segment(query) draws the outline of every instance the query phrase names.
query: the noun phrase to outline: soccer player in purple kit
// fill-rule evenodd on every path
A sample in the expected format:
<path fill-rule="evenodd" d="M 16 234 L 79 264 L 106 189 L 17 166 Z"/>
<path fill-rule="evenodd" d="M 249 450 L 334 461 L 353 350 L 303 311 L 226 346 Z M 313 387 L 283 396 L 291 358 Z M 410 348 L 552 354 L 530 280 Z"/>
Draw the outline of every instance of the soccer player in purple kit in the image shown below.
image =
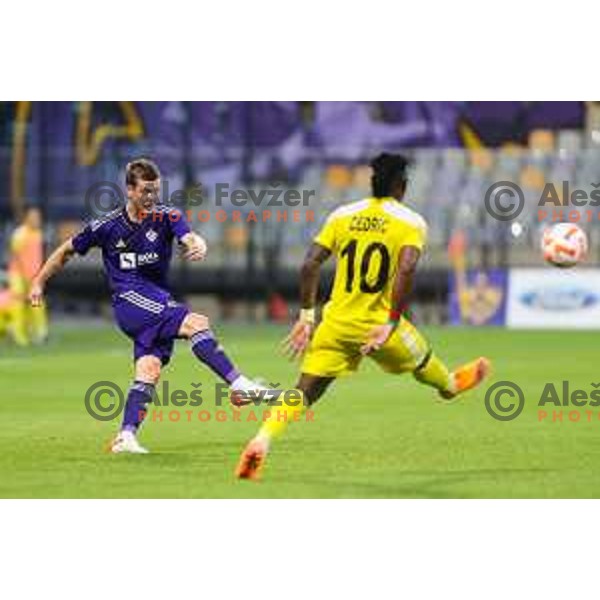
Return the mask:
<path fill-rule="evenodd" d="M 87 224 L 78 234 L 64 242 L 50 256 L 32 282 L 29 298 L 33 306 L 41 306 L 46 282 L 76 254 L 84 255 L 93 247 L 101 248 L 105 271 L 111 287 L 113 311 L 119 328 L 134 341 L 135 378 L 127 397 L 121 429 L 110 445 L 111 452 L 147 453 L 136 438 L 147 404 L 151 401 L 163 367 L 168 363 L 172 354 L 175 338 L 189 339 L 195 356 L 212 370 L 234 390 L 255 395 L 266 389 L 241 374 L 222 349 L 210 328 L 207 317 L 190 311 L 186 305 L 176 302 L 169 291 L 167 276 L 175 238 L 183 247 L 183 257 L 191 261 L 204 260 L 207 249 L 204 239 L 191 230 L 182 213 L 176 209 L 157 204 L 161 175 L 156 164 L 149 159 L 141 158 L 129 163 L 126 168 L 127 205 Z"/>

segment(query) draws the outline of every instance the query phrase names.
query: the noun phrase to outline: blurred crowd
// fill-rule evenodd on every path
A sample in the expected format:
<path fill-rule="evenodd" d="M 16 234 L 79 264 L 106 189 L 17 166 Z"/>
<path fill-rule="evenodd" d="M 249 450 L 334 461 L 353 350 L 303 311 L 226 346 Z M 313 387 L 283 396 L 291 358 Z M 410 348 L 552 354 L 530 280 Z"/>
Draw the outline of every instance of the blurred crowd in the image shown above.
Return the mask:
<path fill-rule="evenodd" d="M 216 209 L 232 210 L 231 204 L 215 205 L 214 189 L 220 183 L 255 193 L 274 187 L 281 191 L 312 192 L 308 205 L 297 208 L 301 213 L 311 212 L 315 218 L 261 220 L 262 206 L 235 207 L 246 217 L 253 209 L 259 213 L 254 222 L 210 219 L 193 224 L 209 241 L 209 256 L 203 268 L 256 270 L 274 281 L 279 270 L 296 271 L 307 245 L 327 215 L 336 205 L 369 195 L 370 173 L 367 165 L 373 154 L 382 150 L 403 151 L 414 160 L 408 200 L 429 222 L 429 244 L 424 268 L 449 269 L 448 244 L 458 230 L 464 238 L 467 264 L 482 267 L 539 264 L 539 233 L 551 216 L 540 217 L 537 204 L 547 184 L 554 184 L 561 203 L 565 204 L 564 186 L 590 194 L 600 182 L 600 104 L 593 102 L 197 102 L 17 102 L 0 104 L 0 252 L 0 305 L 5 312 L 23 292 L 23 279 L 14 278 L 18 232 L 39 231 L 35 236 L 24 235 L 30 253 L 24 262 L 34 266 L 31 240 L 36 239 L 42 254 L 76 231 L 90 214 L 85 194 L 101 180 L 123 185 L 123 168 L 132 156 L 148 154 L 158 161 L 171 190 L 203 184 L 203 209 L 214 215 Z M 488 188 L 498 180 L 518 184 L 526 200 L 517 228 L 490 216 L 484 201 Z M 44 325 L 30 322 L 24 309 L 17 316 L 16 337 L 22 339 L 44 339 Z M 580 222 L 590 235 L 592 248 L 598 248 L 598 215 Z M 81 265 L 97 267 L 99 256 L 85 258 Z M 583 215 L 588 206 L 574 209 Z M 31 204 L 38 210 L 25 210 Z"/>

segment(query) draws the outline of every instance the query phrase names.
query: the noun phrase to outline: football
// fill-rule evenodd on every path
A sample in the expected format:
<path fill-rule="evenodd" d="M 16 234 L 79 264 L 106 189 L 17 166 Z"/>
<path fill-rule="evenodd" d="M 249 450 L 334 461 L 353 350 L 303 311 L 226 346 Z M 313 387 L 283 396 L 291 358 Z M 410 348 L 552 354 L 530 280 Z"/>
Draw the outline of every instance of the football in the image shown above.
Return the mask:
<path fill-rule="evenodd" d="M 584 259 L 587 255 L 588 243 L 586 233 L 577 225 L 573 223 L 558 223 L 546 229 L 543 234 L 542 239 L 542 249 L 544 260 L 555 266 L 565 268 L 574 266 Z"/>

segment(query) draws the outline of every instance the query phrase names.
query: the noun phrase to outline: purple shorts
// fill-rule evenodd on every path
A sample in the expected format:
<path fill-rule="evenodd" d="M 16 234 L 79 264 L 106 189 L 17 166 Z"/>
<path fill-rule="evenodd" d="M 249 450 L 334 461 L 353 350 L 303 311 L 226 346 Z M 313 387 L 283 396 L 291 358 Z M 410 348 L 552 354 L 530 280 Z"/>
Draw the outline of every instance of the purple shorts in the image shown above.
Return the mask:
<path fill-rule="evenodd" d="M 134 341 L 134 361 L 143 356 L 150 355 L 158 357 L 164 366 L 168 363 L 173 352 L 174 342 L 179 336 L 180 327 L 190 310 L 186 305 L 176 302 L 166 293 L 149 293 L 145 291 L 129 290 L 113 295 L 113 309 L 117 323 L 122 331 Z"/>

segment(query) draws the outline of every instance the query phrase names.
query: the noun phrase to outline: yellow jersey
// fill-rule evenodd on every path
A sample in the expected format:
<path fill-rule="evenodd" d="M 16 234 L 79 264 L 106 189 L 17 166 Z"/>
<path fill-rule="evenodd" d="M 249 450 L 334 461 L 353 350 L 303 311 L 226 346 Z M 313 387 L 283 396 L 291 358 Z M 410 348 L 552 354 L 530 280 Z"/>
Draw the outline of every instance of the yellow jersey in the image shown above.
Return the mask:
<path fill-rule="evenodd" d="M 323 317 L 324 321 L 361 330 L 386 322 L 389 314 L 393 285 L 397 271 L 400 252 L 404 246 L 414 246 L 422 251 L 426 243 L 427 227 L 425 220 L 416 212 L 393 198 L 369 198 L 342 206 L 332 212 L 314 241 L 332 252 L 337 260 L 334 283 L 329 302 L 325 306 Z"/>

